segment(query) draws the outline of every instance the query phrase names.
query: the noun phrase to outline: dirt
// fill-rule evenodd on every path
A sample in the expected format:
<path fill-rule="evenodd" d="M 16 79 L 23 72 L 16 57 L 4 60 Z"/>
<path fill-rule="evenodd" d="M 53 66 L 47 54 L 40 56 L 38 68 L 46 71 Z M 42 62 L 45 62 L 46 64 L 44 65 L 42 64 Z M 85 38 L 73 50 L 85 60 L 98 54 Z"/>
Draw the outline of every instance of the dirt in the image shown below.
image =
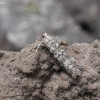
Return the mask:
<path fill-rule="evenodd" d="M 37 45 L 41 42 L 41 38 L 39 36 L 35 42 L 36 43 L 30 44 L 28 45 L 19 52 L 0 51 L 0 100 L 100 100 L 100 41 L 96 40 L 90 44 L 84 43 L 78 44 L 80 43 L 74 43 L 74 44 L 70 46 L 66 46 L 62 45 L 61 48 L 63 48 L 69 55 L 70 56 L 75 57 L 77 61 L 76 60 L 77 67 L 81 70 L 82 74 L 82 75 L 79 80 L 75 80 L 71 77 L 63 70 L 59 64 L 54 58 L 53 56 L 45 46 L 40 46 L 40 47 L 36 53 Z"/>

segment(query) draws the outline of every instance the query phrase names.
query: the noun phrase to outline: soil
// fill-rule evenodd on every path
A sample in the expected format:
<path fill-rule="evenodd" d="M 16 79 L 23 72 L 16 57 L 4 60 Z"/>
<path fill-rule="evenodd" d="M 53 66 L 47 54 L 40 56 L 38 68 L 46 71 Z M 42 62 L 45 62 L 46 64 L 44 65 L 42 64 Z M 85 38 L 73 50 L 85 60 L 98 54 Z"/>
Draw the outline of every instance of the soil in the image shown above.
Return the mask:
<path fill-rule="evenodd" d="M 19 52 L 15 52 L 5 51 L 0 50 L 0 100 L 100 100 L 100 41 L 96 40 L 90 44 L 86 43 L 74 43 L 74 44 L 70 46 L 66 46 L 62 45 L 61 48 L 63 48 L 69 55 L 70 56 L 75 57 L 77 61 L 76 60 L 77 67 L 81 70 L 82 74 L 82 75 L 79 80 L 75 80 L 71 77 L 63 70 L 59 64 L 54 58 L 53 56 L 45 46 L 40 46 L 40 47 L 36 53 L 37 45 L 41 42 L 41 38 L 39 36 L 35 42 L 36 43 L 30 44 L 28 45 Z"/>

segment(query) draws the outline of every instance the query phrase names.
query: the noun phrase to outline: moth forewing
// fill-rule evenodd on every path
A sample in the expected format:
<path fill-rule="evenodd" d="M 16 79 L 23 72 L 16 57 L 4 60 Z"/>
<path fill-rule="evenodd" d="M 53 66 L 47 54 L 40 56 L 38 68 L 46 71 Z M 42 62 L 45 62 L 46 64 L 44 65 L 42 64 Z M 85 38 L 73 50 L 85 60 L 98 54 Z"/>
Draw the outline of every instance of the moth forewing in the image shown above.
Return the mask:
<path fill-rule="evenodd" d="M 42 41 L 44 45 L 48 48 L 51 53 L 53 53 L 55 59 L 57 59 L 60 64 L 63 68 L 63 70 L 64 68 L 66 72 L 70 74 L 70 76 L 71 76 L 75 79 L 80 76 L 81 76 L 81 73 L 79 69 L 77 67 L 76 69 L 76 64 L 72 62 L 74 61 L 71 61 L 71 57 L 69 57 L 69 55 L 63 50 L 58 47 L 60 44 L 60 40 L 57 36 L 56 38 L 57 39 L 55 39 L 47 34 L 48 33 L 43 33 L 42 36 Z"/>

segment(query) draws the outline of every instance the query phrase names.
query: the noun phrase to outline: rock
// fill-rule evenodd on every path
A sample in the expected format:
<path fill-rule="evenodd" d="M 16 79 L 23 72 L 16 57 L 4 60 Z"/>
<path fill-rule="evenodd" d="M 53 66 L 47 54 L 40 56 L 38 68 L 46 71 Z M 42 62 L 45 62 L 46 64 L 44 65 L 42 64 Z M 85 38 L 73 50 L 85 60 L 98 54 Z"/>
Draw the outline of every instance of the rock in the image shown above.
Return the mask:
<path fill-rule="evenodd" d="M 100 96 L 100 90 L 99 92 L 100 84 L 100 57 L 98 55 L 100 47 L 100 41 L 97 41 L 97 40 L 90 44 L 86 43 L 76 43 L 71 46 L 65 47 L 67 46 L 63 46 L 64 49 L 68 54 L 70 56 L 77 59 L 76 64 L 85 70 L 81 70 L 82 74 L 81 78 L 79 80 L 75 80 L 66 73 L 64 71 L 59 64 L 53 57 L 53 56 L 46 47 L 42 46 L 40 46 L 40 47 L 36 53 L 35 52 L 37 48 L 37 45 L 42 41 L 38 38 L 35 43 L 31 44 L 28 45 L 19 52 L 0 51 L 1 56 L 0 61 L 0 98 L 6 100 L 7 99 L 13 100 L 15 99 L 22 100 L 69 100 L 77 99 L 78 100 L 85 100 L 89 99 L 93 100 L 95 99 L 99 100 Z M 74 52 L 74 48 L 75 50 L 77 49 L 79 53 Z M 98 45 L 95 49 L 94 45 Z"/>

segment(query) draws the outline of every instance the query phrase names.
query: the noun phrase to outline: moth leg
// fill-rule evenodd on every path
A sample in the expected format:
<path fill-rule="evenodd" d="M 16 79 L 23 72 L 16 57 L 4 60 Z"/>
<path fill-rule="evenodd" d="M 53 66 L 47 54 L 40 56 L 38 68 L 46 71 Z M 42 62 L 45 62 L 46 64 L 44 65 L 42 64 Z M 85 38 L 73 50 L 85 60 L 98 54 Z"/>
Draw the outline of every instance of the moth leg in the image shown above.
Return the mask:
<path fill-rule="evenodd" d="M 40 47 L 40 46 L 44 46 L 42 43 L 41 41 L 41 43 L 37 45 L 37 48 L 34 53 L 29 56 L 26 60 L 26 61 L 36 53 L 37 53 L 37 52 Z M 32 49 L 35 47 L 31 48 Z"/>

